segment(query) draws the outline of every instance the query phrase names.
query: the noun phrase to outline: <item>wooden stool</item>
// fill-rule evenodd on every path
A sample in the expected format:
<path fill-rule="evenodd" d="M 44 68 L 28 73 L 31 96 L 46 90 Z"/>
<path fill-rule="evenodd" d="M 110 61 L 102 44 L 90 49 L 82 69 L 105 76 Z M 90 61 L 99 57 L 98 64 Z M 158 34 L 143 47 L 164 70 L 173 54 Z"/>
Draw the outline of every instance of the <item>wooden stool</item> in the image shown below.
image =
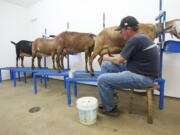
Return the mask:
<path fill-rule="evenodd" d="M 146 88 L 147 102 L 147 121 L 150 125 L 151 124 L 153 123 L 152 114 L 152 97 L 153 91 L 154 89 L 158 90 L 159 89 L 159 85 L 156 83 L 154 83 L 152 87 L 150 87 Z M 133 93 L 134 89 L 131 89 L 130 91 L 129 98 L 129 102 L 128 109 L 129 113 L 132 113 L 132 107 L 133 97 Z"/>

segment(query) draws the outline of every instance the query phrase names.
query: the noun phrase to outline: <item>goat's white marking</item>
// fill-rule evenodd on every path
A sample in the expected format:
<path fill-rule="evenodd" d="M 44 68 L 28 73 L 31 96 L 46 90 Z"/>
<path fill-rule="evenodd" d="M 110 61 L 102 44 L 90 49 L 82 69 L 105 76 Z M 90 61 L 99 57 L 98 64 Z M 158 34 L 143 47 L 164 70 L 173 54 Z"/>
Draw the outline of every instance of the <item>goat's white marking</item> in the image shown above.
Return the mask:
<path fill-rule="evenodd" d="M 157 44 L 153 44 L 149 46 L 142 51 L 144 51 L 148 50 L 152 48 L 157 47 Z"/>
<path fill-rule="evenodd" d="M 48 54 L 42 53 L 38 53 L 38 55 L 46 57 L 46 56 L 50 56 Z"/>
<path fill-rule="evenodd" d="M 38 51 L 40 51 L 40 48 L 37 48 Z"/>
<path fill-rule="evenodd" d="M 174 26 L 178 34 L 180 34 L 180 21 L 175 21 L 174 24 Z"/>

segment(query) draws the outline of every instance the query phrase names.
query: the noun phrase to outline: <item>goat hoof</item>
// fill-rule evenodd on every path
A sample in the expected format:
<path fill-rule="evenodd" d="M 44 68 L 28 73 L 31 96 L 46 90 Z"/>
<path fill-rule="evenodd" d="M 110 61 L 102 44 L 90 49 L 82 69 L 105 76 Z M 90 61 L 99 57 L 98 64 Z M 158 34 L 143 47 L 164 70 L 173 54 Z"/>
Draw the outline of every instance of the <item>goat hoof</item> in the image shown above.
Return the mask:
<path fill-rule="evenodd" d="M 61 73 L 61 70 L 59 68 L 58 73 Z"/>
<path fill-rule="evenodd" d="M 90 72 L 91 77 L 92 76 L 95 76 L 94 72 Z"/>

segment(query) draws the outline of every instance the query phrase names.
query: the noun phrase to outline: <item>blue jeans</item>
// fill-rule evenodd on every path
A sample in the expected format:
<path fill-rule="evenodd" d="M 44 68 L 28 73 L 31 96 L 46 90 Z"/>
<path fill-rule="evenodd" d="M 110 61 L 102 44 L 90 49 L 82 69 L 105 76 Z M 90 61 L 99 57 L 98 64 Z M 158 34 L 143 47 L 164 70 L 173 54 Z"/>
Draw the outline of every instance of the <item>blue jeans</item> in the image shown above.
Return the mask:
<path fill-rule="evenodd" d="M 103 74 L 100 75 L 97 80 L 97 84 L 100 98 L 103 106 L 106 111 L 111 111 L 115 106 L 115 102 L 113 94 L 114 94 L 115 90 L 120 89 L 144 89 L 153 85 L 153 79 L 149 78 L 149 77 L 134 73 L 126 69 L 126 64 L 112 64 L 112 63 L 108 61 L 104 61 L 102 64 L 101 69 Z"/>

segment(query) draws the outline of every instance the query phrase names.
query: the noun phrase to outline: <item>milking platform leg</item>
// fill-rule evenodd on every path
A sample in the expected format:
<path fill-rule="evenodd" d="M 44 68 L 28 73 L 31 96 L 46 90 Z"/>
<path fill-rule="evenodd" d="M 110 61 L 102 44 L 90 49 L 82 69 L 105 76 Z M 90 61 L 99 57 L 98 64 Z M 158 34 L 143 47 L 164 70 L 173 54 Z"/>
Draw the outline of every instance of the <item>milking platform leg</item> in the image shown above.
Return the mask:
<path fill-rule="evenodd" d="M 42 85 L 42 76 L 41 77 L 40 75 L 39 80 Z"/>
<path fill-rule="evenodd" d="M 18 81 L 20 81 L 20 72 L 16 72 L 18 73 Z"/>
<path fill-rule="evenodd" d="M 17 72 L 13 71 L 13 84 L 15 88 L 16 86 L 16 73 Z"/>
<path fill-rule="evenodd" d="M 74 97 L 78 98 L 77 97 L 77 81 L 74 81 Z"/>
<path fill-rule="evenodd" d="M 67 95 L 67 99 L 68 105 L 70 108 L 71 102 L 71 88 L 70 84 L 71 86 L 70 82 L 71 82 L 69 78 L 67 78 L 66 80 L 66 84 L 67 90 L 66 88 L 67 92 L 66 91 Z"/>
<path fill-rule="evenodd" d="M 2 78 L 1 69 L 0 70 L 0 84 L 2 82 Z"/>
<path fill-rule="evenodd" d="M 37 84 L 36 79 L 36 75 L 34 73 L 33 77 L 34 85 L 34 94 L 37 94 Z"/>
<path fill-rule="evenodd" d="M 164 107 L 164 88 L 165 80 L 164 79 L 160 79 L 157 81 L 160 86 L 160 91 L 159 89 L 160 93 L 159 106 L 160 109 L 163 109 Z"/>
<path fill-rule="evenodd" d="M 12 69 L 9 70 L 10 74 L 10 80 L 14 79 L 13 78 L 13 74 Z"/>
<path fill-rule="evenodd" d="M 46 75 L 44 75 L 44 87 L 47 88 L 47 80 L 48 76 Z"/>
<path fill-rule="evenodd" d="M 64 76 L 64 88 L 66 88 L 66 80 L 67 76 Z"/>

